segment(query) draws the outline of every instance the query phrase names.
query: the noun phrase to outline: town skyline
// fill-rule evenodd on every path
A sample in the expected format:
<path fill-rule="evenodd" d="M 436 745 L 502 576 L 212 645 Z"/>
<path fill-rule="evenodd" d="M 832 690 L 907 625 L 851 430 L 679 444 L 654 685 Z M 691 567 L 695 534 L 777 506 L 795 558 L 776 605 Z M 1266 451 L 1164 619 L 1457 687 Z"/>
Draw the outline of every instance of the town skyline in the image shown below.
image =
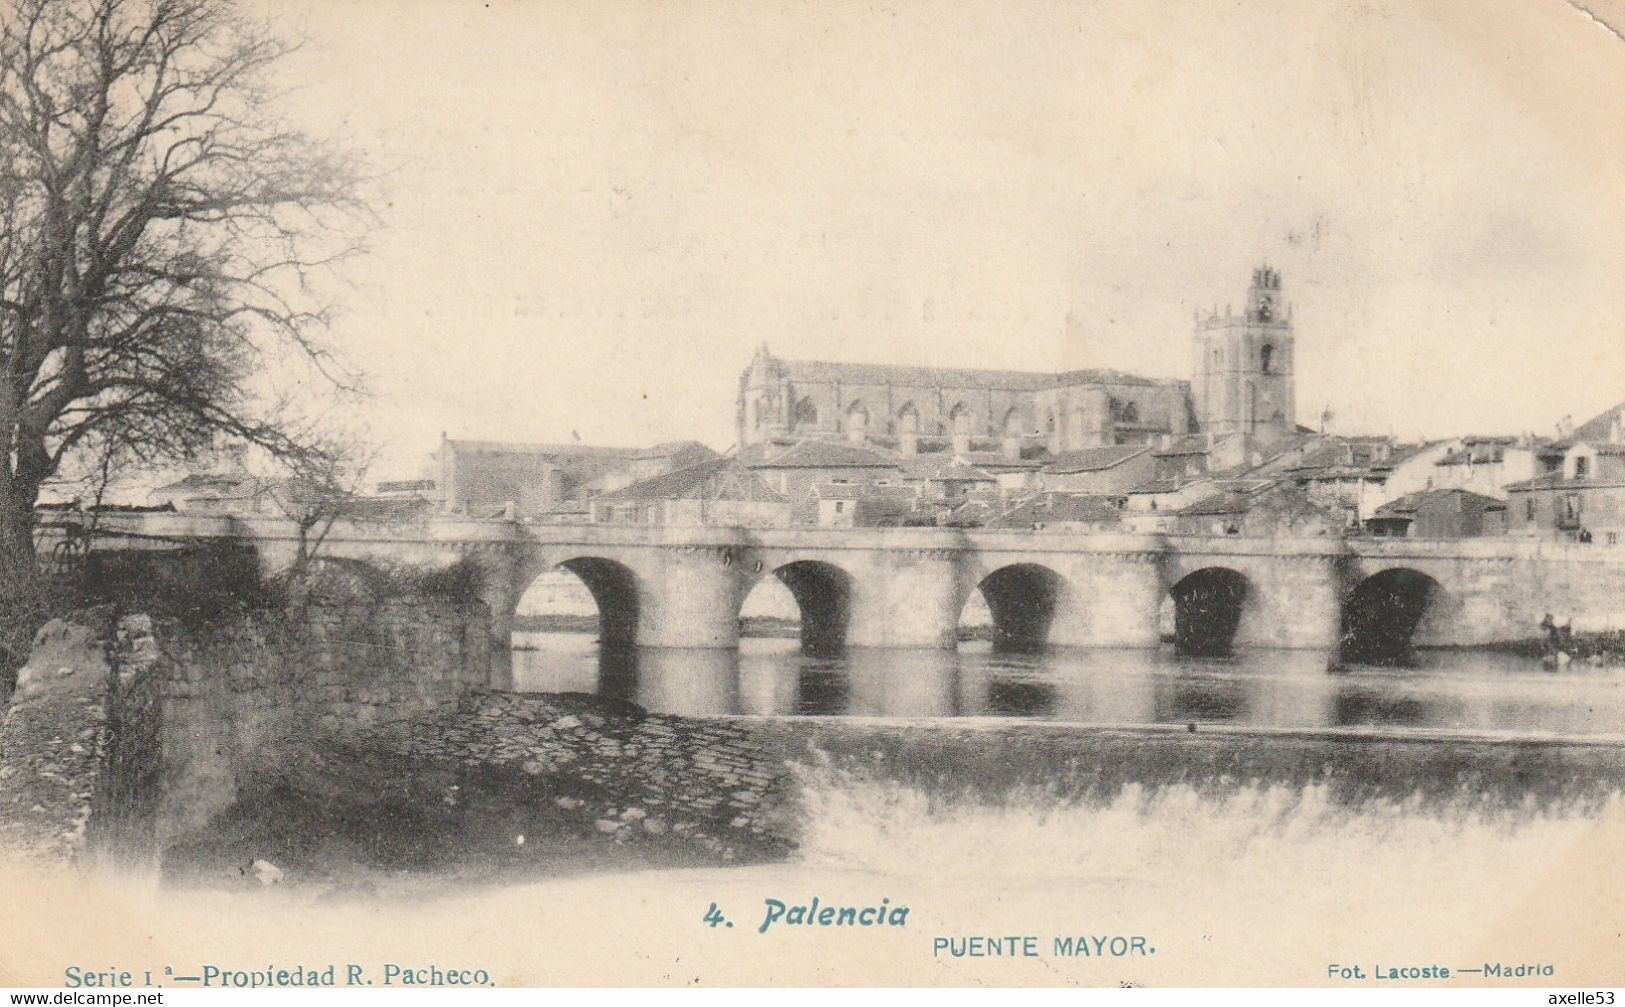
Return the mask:
<path fill-rule="evenodd" d="M 1625 398 L 1625 146 L 1611 126 L 1625 116 L 1625 79 L 1608 33 L 1576 11 L 1505 4 L 1490 21 L 1453 4 L 1208 8 L 1040 5 L 1018 24 L 973 5 L 951 31 L 907 9 L 877 14 L 850 4 L 769 16 L 743 5 L 681 8 L 418 4 L 373 20 L 295 0 L 260 5 L 308 37 L 294 107 L 370 147 L 388 176 L 382 227 L 333 335 L 375 379 L 370 421 L 398 470 L 440 437 L 630 444 L 686 436 L 723 449 L 732 443 L 733 382 L 760 342 L 784 358 L 1050 371 L 1099 366 L 1158 377 L 1188 378 L 1193 312 L 1244 298 L 1248 270 L 1265 260 L 1281 270 L 1300 339 L 1298 416 L 1311 424 L 1330 405 L 1336 430 L 1416 438 L 1465 433 L 1550 433 L 1563 416 L 1588 417 Z"/>

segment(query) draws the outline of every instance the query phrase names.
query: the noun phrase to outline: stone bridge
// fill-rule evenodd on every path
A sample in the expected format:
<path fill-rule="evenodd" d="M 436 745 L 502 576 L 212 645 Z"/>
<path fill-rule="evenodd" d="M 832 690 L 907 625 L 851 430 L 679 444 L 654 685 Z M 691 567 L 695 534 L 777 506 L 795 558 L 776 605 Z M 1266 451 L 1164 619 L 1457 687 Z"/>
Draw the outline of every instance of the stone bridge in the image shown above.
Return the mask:
<path fill-rule="evenodd" d="M 962 608 L 978 588 L 992 611 L 997 639 L 1013 647 L 1154 648 L 1169 627 L 1190 648 L 1271 647 L 1349 653 L 1403 646 L 1472 645 L 1531 638 L 1548 611 L 1582 629 L 1625 629 L 1625 548 L 1512 538 L 1455 540 L 1290 539 L 943 529 L 760 529 L 519 523 L 510 521 L 438 518 L 407 525 L 343 524 L 329 533 L 319 553 L 329 563 L 444 566 L 468 557 L 482 570 L 493 639 L 493 685 L 508 681 L 509 639 L 518 602 L 537 576 L 561 566 L 580 576 L 598 604 L 604 644 L 658 648 L 735 648 L 743 599 L 763 578 L 776 577 L 788 587 L 802 611 L 803 644 L 811 651 L 851 648 L 954 648 Z M 285 519 L 147 515 L 104 517 L 102 527 L 128 536 L 100 541 L 97 548 L 163 548 L 190 539 L 238 539 L 254 545 L 268 571 L 294 562 L 297 534 Z"/>

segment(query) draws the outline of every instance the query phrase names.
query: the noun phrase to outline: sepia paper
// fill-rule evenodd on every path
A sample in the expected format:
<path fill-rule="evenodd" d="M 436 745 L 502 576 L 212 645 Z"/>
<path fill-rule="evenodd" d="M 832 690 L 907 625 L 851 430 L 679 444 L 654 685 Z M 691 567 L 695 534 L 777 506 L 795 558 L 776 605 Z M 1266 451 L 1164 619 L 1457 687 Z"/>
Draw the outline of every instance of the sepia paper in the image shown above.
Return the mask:
<path fill-rule="evenodd" d="M 291 122 L 361 153 L 378 173 L 377 227 L 352 263 L 329 339 L 369 380 L 361 417 L 380 449 L 379 478 L 409 479 L 446 439 L 638 447 L 688 440 L 728 453 L 745 425 L 742 375 L 756 358 L 1053 374 L 1100 369 L 1180 383 L 1196 376 L 1200 325 L 1245 311 L 1262 269 L 1277 277 L 1292 327 L 1297 427 L 1409 444 L 1482 434 L 1550 440 L 1625 400 L 1625 7 L 1603 1 L 831 3 L 256 0 L 245 12 L 306 43 L 274 71 Z M 134 986 L 325 984 L 547 986 L 1618 986 L 1625 914 L 1625 725 L 1619 664 L 1546 675 L 1537 656 L 1448 671 L 1397 668 L 1349 685 L 1317 650 L 1273 663 L 1192 677 L 1164 669 L 1113 677 L 1138 658 L 1083 657 L 1061 672 L 1050 717 L 998 716 L 1030 686 L 975 685 L 989 667 L 883 655 L 844 666 L 846 715 L 802 717 L 734 669 L 724 687 L 684 664 L 658 713 L 690 717 L 745 753 L 736 769 L 694 768 L 748 790 L 762 765 L 782 803 L 759 819 L 794 841 L 686 859 L 637 812 L 555 852 L 516 824 L 478 867 L 425 858 L 322 879 L 276 855 L 167 871 L 103 862 L 9 868 L 0 979 L 14 986 L 64 986 L 129 971 Z M 1575 629 L 1625 629 L 1625 601 L 1572 589 Z M 930 564 L 939 529 L 894 528 L 892 541 Z M 350 821 L 343 810 L 321 827 L 389 836 L 402 820 Z M 536 808 L 566 810 L 572 791 L 550 790 Z M 1092 587 L 1102 598 L 1130 591 L 1110 573 Z M 1316 604 L 1308 595 L 1280 603 L 1282 620 Z M 327 762 L 323 786 L 342 787 L 349 768 Z M 511 809 L 486 807 L 491 842 Z M 717 563 L 758 563 L 745 546 Z M 1625 549 L 1597 540 L 1597 564 Z"/>

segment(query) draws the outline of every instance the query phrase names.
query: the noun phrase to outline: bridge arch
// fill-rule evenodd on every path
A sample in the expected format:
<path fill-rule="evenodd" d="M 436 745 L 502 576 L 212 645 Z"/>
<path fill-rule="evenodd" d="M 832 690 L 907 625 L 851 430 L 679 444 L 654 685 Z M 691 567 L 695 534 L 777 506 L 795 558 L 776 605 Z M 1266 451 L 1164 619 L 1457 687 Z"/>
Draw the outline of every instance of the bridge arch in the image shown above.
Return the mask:
<path fill-rule="evenodd" d="M 1211 566 L 1198 569 L 1184 576 L 1170 587 L 1167 597 L 1172 604 L 1174 645 L 1180 655 L 1210 657 L 1228 656 L 1232 653 L 1245 606 L 1252 591 L 1249 579 L 1239 571 L 1224 566 Z"/>
<path fill-rule="evenodd" d="M 852 610 L 853 576 L 840 566 L 822 560 L 800 559 L 783 563 L 767 571 L 789 591 L 800 617 L 800 640 L 803 653 L 815 657 L 834 657 L 845 651 Z M 761 588 L 766 579 L 765 574 L 741 592 L 740 605 L 742 613 L 752 593 Z"/>
<path fill-rule="evenodd" d="M 524 690 L 551 691 L 591 691 L 609 697 L 633 699 L 638 683 L 638 629 L 643 590 L 638 575 L 624 563 L 600 556 L 578 555 L 542 565 L 519 583 L 513 602 L 518 612 L 512 661 L 514 687 Z"/>
<path fill-rule="evenodd" d="M 1359 580 L 1343 597 L 1340 615 L 1339 655 L 1342 661 L 1380 664 L 1403 663 L 1411 658 L 1418 640 L 1429 635 L 1432 629 L 1450 619 L 1459 607 L 1459 602 L 1433 576 L 1413 568 L 1396 566 L 1383 569 Z"/>
<path fill-rule="evenodd" d="M 1039 563 L 1019 562 L 998 567 L 982 577 L 976 586 L 986 603 L 990 616 L 993 646 L 996 652 L 1015 653 L 1035 653 L 1043 651 L 1048 645 L 1050 631 L 1066 587 L 1065 578 L 1054 570 Z M 971 591 L 966 597 L 967 605 L 975 594 Z"/>

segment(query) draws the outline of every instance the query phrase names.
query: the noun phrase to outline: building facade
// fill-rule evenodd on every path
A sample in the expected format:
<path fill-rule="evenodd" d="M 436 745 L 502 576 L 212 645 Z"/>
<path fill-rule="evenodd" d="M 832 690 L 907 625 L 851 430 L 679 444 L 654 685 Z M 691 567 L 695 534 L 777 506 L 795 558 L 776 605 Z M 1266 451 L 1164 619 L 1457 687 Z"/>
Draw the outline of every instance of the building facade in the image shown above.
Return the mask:
<path fill-rule="evenodd" d="M 1255 270 L 1244 311 L 1238 315 L 1214 311 L 1205 319 L 1198 317 L 1191 393 L 1194 409 L 1202 430 L 1217 434 L 1238 433 L 1267 442 L 1277 441 L 1296 431 L 1294 362 L 1295 342 L 1289 307 L 1282 302 L 1280 273 L 1267 266 Z"/>
<path fill-rule="evenodd" d="M 1578 426 L 1571 434 L 1536 451 L 1542 472 L 1531 479 L 1505 486 L 1508 496 L 1507 525 L 1510 533 L 1612 545 L 1625 544 L 1625 402 Z"/>
<path fill-rule="evenodd" d="M 1151 443 L 1196 432 L 1236 433 L 1266 441 L 1295 431 L 1294 342 L 1289 313 L 1282 305 L 1280 274 L 1266 266 L 1255 271 L 1245 313 L 1197 319 L 1197 357 L 1193 381 L 1147 378 L 1109 370 L 1082 370 L 1053 373 L 855 364 L 781 359 L 762 346 L 739 378 L 736 414 L 738 445 L 747 446 L 813 439 L 874 443 L 907 454 L 945 446 L 957 453 L 991 451 L 1016 461 L 1040 449 L 1053 455 L 1102 446 Z"/>

